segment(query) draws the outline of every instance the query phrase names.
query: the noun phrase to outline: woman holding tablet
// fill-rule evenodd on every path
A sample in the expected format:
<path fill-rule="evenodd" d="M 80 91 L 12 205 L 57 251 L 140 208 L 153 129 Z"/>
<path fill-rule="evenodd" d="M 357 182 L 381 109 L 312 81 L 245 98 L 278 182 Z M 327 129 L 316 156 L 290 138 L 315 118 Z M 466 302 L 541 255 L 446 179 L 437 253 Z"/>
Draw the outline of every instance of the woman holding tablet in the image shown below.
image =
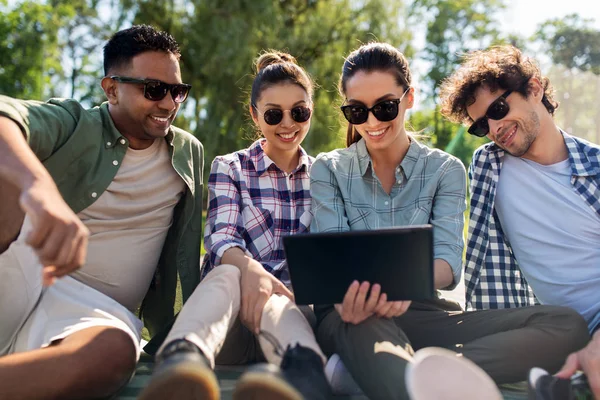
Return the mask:
<path fill-rule="evenodd" d="M 588 338 L 585 322 L 576 312 L 567 308 L 542 306 L 514 309 L 463 312 L 457 305 L 438 298 L 426 302 L 388 301 L 377 283 L 352 282 L 342 303 L 326 307 L 317 307 L 318 329 L 317 339 L 326 353 L 337 353 L 362 390 L 371 400 L 408 399 L 409 393 L 416 399 L 448 398 L 448 393 L 465 393 L 455 398 L 493 398 L 499 395 L 492 381 L 471 363 L 456 357 L 450 351 L 436 350 L 430 360 L 438 359 L 434 364 L 419 362 L 407 368 L 414 360 L 416 350 L 432 346 L 449 349 L 474 362 L 497 383 L 524 381 L 531 366 L 538 366 L 554 372 L 558 370 L 569 353 L 584 346 Z M 405 114 L 414 104 L 414 91 L 407 59 L 395 48 L 385 43 L 369 43 L 352 52 L 344 63 L 339 88 L 344 100 L 342 111 L 348 123 L 347 148 L 318 155 L 311 169 L 312 223 L 310 232 L 338 232 L 432 223 L 434 236 L 434 281 L 436 289 L 451 289 L 461 279 L 464 214 L 466 203 L 466 175 L 462 163 L 455 157 L 420 143 L 405 130 Z M 466 371 L 470 374 L 467 381 L 462 374 Z"/>

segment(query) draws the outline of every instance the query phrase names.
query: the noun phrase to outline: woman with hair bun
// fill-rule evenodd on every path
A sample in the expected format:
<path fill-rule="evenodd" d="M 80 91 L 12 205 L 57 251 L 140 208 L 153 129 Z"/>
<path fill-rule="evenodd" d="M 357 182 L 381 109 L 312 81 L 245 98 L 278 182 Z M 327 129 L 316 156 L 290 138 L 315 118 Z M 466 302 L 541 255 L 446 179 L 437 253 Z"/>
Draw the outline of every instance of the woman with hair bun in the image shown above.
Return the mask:
<path fill-rule="evenodd" d="M 157 366 L 150 383 L 142 395 L 141 399 L 219 399 L 219 387 L 212 368 L 217 364 L 238 365 L 264 361 L 268 362 L 251 367 L 239 380 L 234 393 L 234 399 L 327 399 L 330 391 L 324 372 L 325 357 L 317 343 L 309 320 L 316 321 L 310 308 L 297 306 L 294 302 L 282 241 L 283 236 L 306 232 L 311 220 L 310 205 L 309 173 L 313 160 L 300 145 L 309 131 L 312 112 L 313 83 L 310 77 L 290 54 L 270 50 L 257 57 L 249 107 L 250 116 L 262 136 L 249 147 L 226 155 L 216 157 L 212 164 L 208 185 L 209 199 L 204 243 L 207 253 L 204 259 L 203 279 L 182 310 L 157 356 Z"/>

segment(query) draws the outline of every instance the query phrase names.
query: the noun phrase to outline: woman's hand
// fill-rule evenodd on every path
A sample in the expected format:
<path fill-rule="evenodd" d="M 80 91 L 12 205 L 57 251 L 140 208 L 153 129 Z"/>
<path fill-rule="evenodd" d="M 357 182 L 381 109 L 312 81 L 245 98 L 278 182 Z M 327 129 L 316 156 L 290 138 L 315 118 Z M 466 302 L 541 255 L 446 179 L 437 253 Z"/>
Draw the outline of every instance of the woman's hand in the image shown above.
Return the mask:
<path fill-rule="evenodd" d="M 265 270 L 263 266 L 256 260 L 250 260 L 247 266 L 241 269 L 241 297 L 240 318 L 242 323 L 253 333 L 258 334 L 260 330 L 260 324 L 263 310 L 266 303 L 273 293 L 287 296 L 290 300 L 294 301 L 293 294 L 284 284 L 271 274 Z"/>
<path fill-rule="evenodd" d="M 356 325 L 367 319 L 373 315 L 384 318 L 396 317 L 404 314 L 411 304 L 411 301 L 398 301 L 388 302 L 386 293 L 381 293 L 381 286 L 377 284 L 372 285 L 368 282 L 359 283 L 355 280 L 348 289 L 341 304 L 336 304 L 335 307 L 344 322 Z M 368 298 L 367 294 L 371 288 Z"/>

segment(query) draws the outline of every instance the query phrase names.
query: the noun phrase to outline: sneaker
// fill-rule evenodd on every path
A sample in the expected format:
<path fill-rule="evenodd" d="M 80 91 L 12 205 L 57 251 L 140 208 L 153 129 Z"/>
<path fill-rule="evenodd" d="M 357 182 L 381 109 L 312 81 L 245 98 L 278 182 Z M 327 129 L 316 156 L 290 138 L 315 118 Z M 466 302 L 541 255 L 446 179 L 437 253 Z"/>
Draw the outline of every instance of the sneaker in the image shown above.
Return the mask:
<path fill-rule="evenodd" d="M 352 376 L 346 368 L 338 354 L 333 354 L 329 359 L 325 367 L 325 374 L 331 388 L 332 392 L 335 396 L 342 396 L 363 395 L 362 391 Z"/>
<path fill-rule="evenodd" d="M 415 353 L 413 362 L 408 364 L 405 374 L 407 389 L 412 400 L 479 400 L 483 399 L 490 400 L 503 400 L 502 396 L 494 381 L 479 367 L 471 361 L 447 349 L 434 347 L 430 347 L 419 350 Z"/>
<path fill-rule="evenodd" d="M 150 381 L 137 400 L 174 400 L 178 399 L 195 400 L 220 400 L 219 384 L 209 362 L 198 347 L 185 339 L 178 339 L 168 344 L 156 358 L 156 364 Z"/>
<path fill-rule="evenodd" d="M 589 386 L 586 376 L 580 372 L 574 375 L 569 379 L 562 379 L 551 375 L 543 369 L 535 367 L 531 369 L 529 373 L 528 384 L 528 400 L 593 400 L 594 398 Z"/>
<path fill-rule="evenodd" d="M 249 368 L 239 379 L 233 394 L 233 400 L 328 400 L 331 395 L 330 388 L 325 375 L 321 357 L 315 351 L 297 344 L 293 347 L 289 346 L 283 355 L 281 366 L 264 363 L 255 365 Z"/>

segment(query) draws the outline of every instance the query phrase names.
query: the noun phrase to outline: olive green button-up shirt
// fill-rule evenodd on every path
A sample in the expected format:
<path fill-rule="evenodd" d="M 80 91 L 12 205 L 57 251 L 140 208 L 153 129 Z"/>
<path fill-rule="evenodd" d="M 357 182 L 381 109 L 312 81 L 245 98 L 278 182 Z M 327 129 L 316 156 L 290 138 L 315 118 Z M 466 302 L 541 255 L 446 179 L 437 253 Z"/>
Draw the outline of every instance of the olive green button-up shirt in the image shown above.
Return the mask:
<path fill-rule="evenodd" d="M 109 113 L 107 103 L 91 109 L 84 109 L 76 100 L 52 99 L 47 102 L 17 100 L 0 95 L 0 115 L 10 118 L 19 125 L 33 151 L 50 173 L 67 204 L 77 213 L 90 206 L 107 188 L 117 173 L 129 144 L 127 139 L 117 130 Z M 157 267 L 155 278 L 142 304 L 140 315 L 152 336 L 166 326 L 173 319 L 177 278 L 179 274 L 184 302 L 190 296 L 200 280 L 199 262 L 202 218 L 203 158 L 203 145 L 192 135 L 173 126 L 166 138 L 171 156 L 173 168 L 185 183 L 187 190 L 175 208 L 172 225 L 167 235 Z"/>

